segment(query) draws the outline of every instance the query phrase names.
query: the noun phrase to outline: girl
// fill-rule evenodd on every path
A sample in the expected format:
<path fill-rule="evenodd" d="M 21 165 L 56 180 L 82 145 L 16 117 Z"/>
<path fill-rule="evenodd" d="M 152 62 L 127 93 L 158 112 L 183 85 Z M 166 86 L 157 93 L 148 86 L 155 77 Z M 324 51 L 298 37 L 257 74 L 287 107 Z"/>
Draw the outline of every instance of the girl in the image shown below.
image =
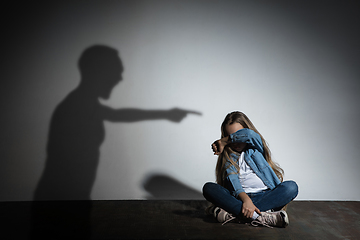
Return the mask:
<path fill-rule="evenodd" d="M 289 223 L 287 214 L 283 208 L 298 195 L 298 185 L 293 181 L 283 181 L 283 170 L 276 164 L 272 161 L 270 151 L 265 140 L 245 114 L 241 112 L 232 112 L 226 116 L 221 126 L 221 138 L 212 144 L 212 149 L 215 155 L 219 155 L 216 168 L 216 183 L 209 182 L 204 185 L 203 190 L 203 194 L 206 199 L 214 205 L 207 210 L 216 217 L 219 222 L 225 223 L 235 219 L 242 220 L 246 222 L 250 222 L 253 226 L 282 227 L 286 227 Z"/>

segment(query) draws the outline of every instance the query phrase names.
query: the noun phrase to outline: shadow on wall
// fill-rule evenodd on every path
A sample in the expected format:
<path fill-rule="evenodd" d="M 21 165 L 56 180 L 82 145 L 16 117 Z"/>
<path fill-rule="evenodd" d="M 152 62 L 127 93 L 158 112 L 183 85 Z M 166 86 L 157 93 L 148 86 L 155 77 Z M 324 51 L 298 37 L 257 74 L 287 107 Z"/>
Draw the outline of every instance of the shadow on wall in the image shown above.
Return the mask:
<path fill-rule="evenodd" d="M 149 193 L 149 196 L 146 196 L 146 199 L 151 200 L 205 200 L 201 192 L 193 189 L 189 187 L 175 179 L 165 175 L 161 174 L 156 174 L 146 178 L 143 184 L 143 188 Z"/>
<path fill-rule="evenodd" d="M 96 45 L 88 48 L 83 52 L 79 60 L 79 67 L 81 74 L 81 80 L 79 86 L 71 92 L 56 108 L 53 114 L 50 125 L 47 149 L 47 156 L 45 168 L 34 194 L 34 200 L 90 200 L 90 196 L 95 177 L 100 155 L 99 149 L 105 138 L 104 121 L 119 122 L 133 122 L 138 121 L 164 119 L 175 122 L 179 122 L 189 113 L 201 114 L 176 108 L 168 110 L 115 109 L 102 105 L 98 98 L 109 99 L 112 89 L 122 80 L 123 66 L 116 49 L 105 46 Z"/>
<path fill-rule="evenodd" d="M 79 86 L 69 93 L 63 101 L 56 107 L 51 120 L 48 139 L 46 164 L 43 172 L 34 194 L 34 201 L 61 200 L 91 200 L 90 195 L 95 179 L 100 156 L 100 147 L 105 138 L 104 121 L 119 122 L 130 122 L 165 119 L 174 122 L 179 122 L 190 113 L 200 115 L 202 113 L 175 108 L 168 110 L 145 110 L 129 108 L 125 109 L 114 109 L 103 105 L 99 102 L 99 98 L 108 99 L 114 86 L 122 81 L 123 65 L 117 50 L 107 46 L 97 45 L 85 49 L 80 58 L 78 63 L 81 74 L 81 80 Z M 65 216 L 61 208 L 41 210 L 41 204 L 34 203 L 33 220 L 36 227 L 52 221 L 41 213 L 49 212 L 58 219 L 63 217 L 67 219 L 74 217 L 82 219 L 85 226 L 90 226 L 91 203 L 79 208 L 78 212 L 71 214 L 74 216 Z M 78 235 L 85 239 L 89 229 L 85 227 Z M 58 230 L 64 226 L 56 220 Z M 38 228 L 34 233 L 42 233 Z"/>

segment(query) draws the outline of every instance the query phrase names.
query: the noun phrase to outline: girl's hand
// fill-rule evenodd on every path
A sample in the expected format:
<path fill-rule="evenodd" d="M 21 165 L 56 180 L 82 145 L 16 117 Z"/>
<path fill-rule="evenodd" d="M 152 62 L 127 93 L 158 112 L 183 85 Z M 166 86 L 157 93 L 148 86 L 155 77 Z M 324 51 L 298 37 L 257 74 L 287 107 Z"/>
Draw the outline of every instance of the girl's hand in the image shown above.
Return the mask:
<path fill-rule="evenodd" d="M 261 213 L 259 209 L 255 206 L 251 200 L 250 198 L 250 201 L 243 202 L 242 209 L 242 213 L 246 218 L 250 218 L 252 217 L 254 212 L 257 212 L 260 216 L 261 214 Z"/>
<path fill-rule="evenodd" d="M 228 142 L 228 137 L 226 137 L 215 141 L 211 146 L 214 153 L 214 155 L 220 155 L 223 151 L 224 148 Z"/>
<path fill-rule="evenodd" d="M 215 141 L 212 145 L 211 144 L 212 150 L 214 153 L 214 155 L 220 155 L 223 150 L 223 148 L 221 148 L 220 141 L 221 140 L 219 140 Z"/>

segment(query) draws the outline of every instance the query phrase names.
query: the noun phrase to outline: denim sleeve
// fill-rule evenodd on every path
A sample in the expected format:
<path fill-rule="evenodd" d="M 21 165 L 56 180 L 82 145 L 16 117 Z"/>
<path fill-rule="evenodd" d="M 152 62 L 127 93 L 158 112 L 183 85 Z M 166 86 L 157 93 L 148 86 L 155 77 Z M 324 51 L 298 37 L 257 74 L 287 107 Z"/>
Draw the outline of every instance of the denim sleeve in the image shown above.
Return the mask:
<path fill-rule="evenodd" d="M 254 148 L 263 153 L 263 146 L 261 138 L 259 134 L 258 134 L 252 130 L 247 128 L 243 128 L 234 133 L 229 136 L 232 143 L 240 142 L 245 143 L 247 143 L 250 148 Z"/>
<path fill-rule="evenodd" d="M 239 193 L 244 192 L 237 173 L 237 169 L 229 162 L 227 162 L 225 166 L 228 167 L 226 170 L 227 177 L 226 178 L 227 185 L 226 187 L 231 193 L 234 197 L 238 198 Z M 232 165 L 229 167 L 227 166 Z"/>

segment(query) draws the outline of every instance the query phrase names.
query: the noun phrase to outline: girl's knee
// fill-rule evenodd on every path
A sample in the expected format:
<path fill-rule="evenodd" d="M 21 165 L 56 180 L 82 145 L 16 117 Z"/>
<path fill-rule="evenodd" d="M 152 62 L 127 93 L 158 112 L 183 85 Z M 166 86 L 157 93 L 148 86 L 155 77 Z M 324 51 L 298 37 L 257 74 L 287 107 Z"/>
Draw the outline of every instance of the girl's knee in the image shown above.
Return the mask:
<path fill-rule="evenodd" d="M 204 192 L 208 192 L 208 190 L 212 188 L 215 183 L 210 182 L 206 182 L 208 183 L 205 183 L 202 189 L 203 194 Z"/>
<path fill-rule="evenodd" d="M 287 192 L 292 194 L 293 196 L 294 194 L 294 198 L 297 196 L 298 192 L 298 186 L 296 182 L 291 180 L 287 181 L 284 181 L 283 183 L 286 188 L 286 190 Z"/>
<path fill-rule="evenodd" d="M 208 183 L 205 183 L 202 189 L 203 197 L 204 195 L 205 199 L 209 200 L 211 195 L 212 183 L 210 182 L 206 182 Z"/>

